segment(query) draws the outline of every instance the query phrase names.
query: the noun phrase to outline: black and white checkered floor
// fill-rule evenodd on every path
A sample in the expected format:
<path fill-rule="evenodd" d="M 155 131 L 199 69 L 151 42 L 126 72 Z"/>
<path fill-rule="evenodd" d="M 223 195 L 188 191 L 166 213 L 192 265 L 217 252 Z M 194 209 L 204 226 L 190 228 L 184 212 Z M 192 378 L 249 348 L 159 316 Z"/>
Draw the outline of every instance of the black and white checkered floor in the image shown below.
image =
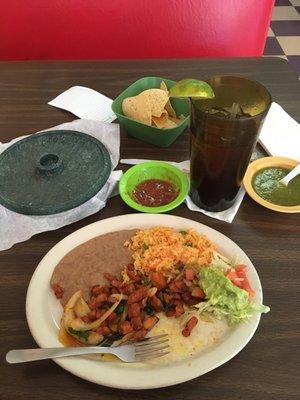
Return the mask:
<path fill-rule="evenodd" d="M 279 56 L 288 60 L 300 77 L 300 0 L 276 0 L 269 31 L 264 53 L 265 56 Z"/>

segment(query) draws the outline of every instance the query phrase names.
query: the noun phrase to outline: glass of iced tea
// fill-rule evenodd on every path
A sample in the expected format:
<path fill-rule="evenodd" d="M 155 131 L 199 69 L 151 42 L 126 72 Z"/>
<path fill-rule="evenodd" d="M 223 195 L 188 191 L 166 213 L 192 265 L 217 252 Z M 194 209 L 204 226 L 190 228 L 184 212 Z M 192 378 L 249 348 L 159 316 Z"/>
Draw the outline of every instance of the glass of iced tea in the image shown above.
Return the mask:
<path fill-rule="evenodd" d="M 213 88 L 215 95 L 214 99 L 191 99 L 191 182 L 190 195 L 195 204 L 206 210 L 213 211 L 223 211 L 232 206 L 239 190 L 253 150 L 256 144 L 260 129 L 272 101 L 271 96 L 265 87 L 259 83 L 242 77 L 224 76 L 217 76 L 205 81 Z"/>

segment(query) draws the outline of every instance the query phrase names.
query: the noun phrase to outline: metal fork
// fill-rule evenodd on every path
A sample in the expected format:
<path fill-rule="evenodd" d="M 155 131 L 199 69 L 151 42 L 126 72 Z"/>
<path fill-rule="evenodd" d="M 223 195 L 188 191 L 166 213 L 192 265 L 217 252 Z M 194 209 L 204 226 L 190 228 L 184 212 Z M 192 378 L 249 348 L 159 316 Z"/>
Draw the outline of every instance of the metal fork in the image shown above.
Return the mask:
<path fill-rule="evenodd" d="M 169 354 L 167 341 L 168 342 L 167 334 L 162 334 L 126 344 L 115 347 L 103 347 L 99 346 L 79 347 L 40 348 L 32 349 L 11 350 L 6 355 L 6 361 L 9 363 L 19 363 L 39 360 L 80 355 L 93 354 L 98 353 L 102 354 L 106 353 L 113 354 L 123 361 L 128 363 L 137 362 L 143 362 Z"/>

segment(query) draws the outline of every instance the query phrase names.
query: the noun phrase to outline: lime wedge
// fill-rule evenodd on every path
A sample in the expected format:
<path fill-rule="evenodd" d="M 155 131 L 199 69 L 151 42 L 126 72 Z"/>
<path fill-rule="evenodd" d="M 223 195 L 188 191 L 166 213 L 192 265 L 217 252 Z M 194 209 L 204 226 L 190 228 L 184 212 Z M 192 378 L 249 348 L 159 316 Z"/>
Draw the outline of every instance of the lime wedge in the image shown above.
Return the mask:
<path fill-rule="evenodd" d="M 214 93 L 212 89 L 209 84 L 203 81 L 195 79 L 184 79 L 177 82 L 169 91 L 169 96 L 177 98 L 189 97 L 196 98 L 208 98 L 206 99 L 214 98 Z"/>

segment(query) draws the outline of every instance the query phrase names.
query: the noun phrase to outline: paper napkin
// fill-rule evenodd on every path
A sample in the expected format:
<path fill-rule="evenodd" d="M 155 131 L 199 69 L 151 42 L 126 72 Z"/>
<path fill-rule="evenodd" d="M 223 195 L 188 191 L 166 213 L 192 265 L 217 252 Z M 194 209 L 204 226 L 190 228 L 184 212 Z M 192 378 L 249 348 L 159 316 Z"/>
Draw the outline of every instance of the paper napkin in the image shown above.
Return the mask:
<path fill-rule="evenodd" d="M 43 232 L 57 229 L 80 220 L 97 212 L 105 207 L 108 198 L 118 193 L 118 182 L 122 175 L 122 171 L 113 171 L 118 163 L 120 142 L 119 125 L 103 123 L 89 120 L 79 120 L 71 121 L 46 130 L 55 130 L 60 129 L 75 130 L 86 133 L 100 140 L 106 147 L 109 152 L 112 164 L 112 170 L 108 180 L 99 192 L 93 197 L 81 205 L 70 210 L 57 214 L 42 216 L 33 216 L 20 214 L 12 211 L 0 205 L 0 250 L 4 250 L 10 248 L 13 244 L 27 240 L 36 234 Z M 8 143 L 0 143 L 0 153 L 17 141 L 27 136 L 23 136 L 15 139 Z"/>
<path fill-rule="evenodd" d="M 273 156 L 280 156 L 298 160 L 300 160 L 300 124 L 293 119 L 279 104 L 273 102 L 266 117 L 260 133 L 259 140 L 260 143 L 267 153 Z"/>
<path fill-rule="evenodd" d="M 69 111 L 80 118 L 105 122 L 112 122 L 116 117 L 111 108 L 113 100 L 92 89 L 80 86 L 73 86 L 48 103 L 50 105 Z"/>
<path fill-rule="evenodd" d="M 213 212 L 207 211 L 198 207 L 192 200 L 189 195 L 185 198 L 185 203 L 190 210 L 193 211 L 200 212 L 206 215 L 216 219 L 224 221 L 230 223 L 232 222 L 239 208 L 245 194 L 245 191 L 243 187 L 241 187 L 238 193 L 234 204 L 228 209 L 224 211 L 218 212 Z M 179 168 L 185 173 L 189 174 L 190 170 L 190 162 L 191 161 L 187 160 L 182 162 L 177 162 L 165 161 Z M 148 161 L 152 161 L 154 160 L 136 159 L 121 159 L 120 163 L 132 165 L 140 164 L 140 163 Z"/>

